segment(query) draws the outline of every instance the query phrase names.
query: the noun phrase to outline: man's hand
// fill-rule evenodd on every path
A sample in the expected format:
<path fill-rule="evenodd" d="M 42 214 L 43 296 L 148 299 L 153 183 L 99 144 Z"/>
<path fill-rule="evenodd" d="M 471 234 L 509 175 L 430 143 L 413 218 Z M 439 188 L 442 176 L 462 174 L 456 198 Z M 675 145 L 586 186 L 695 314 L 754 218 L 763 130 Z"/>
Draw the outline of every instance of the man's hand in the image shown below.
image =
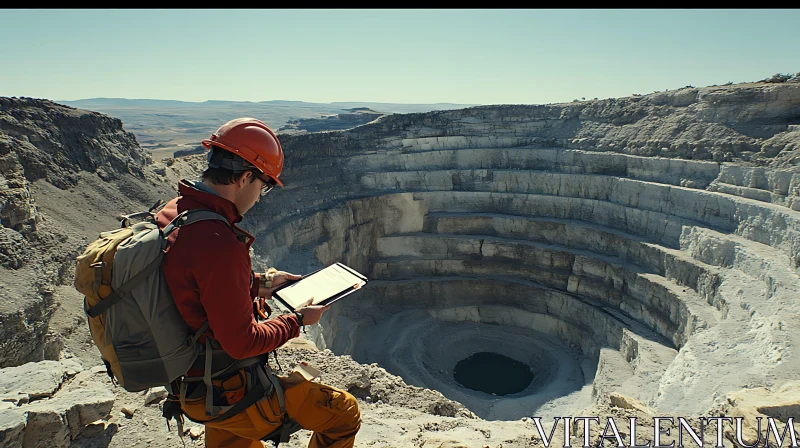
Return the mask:
<path fill-rule="evenodd" d="M 302 276 L 293 274 L 283 271 L 278 271 L 273 274 L 271 287 L 267 288 L 263 285 L 259 287 L 259 292 L 258 290 L 259 297 L 271 297 L 274 289 L 290 281 L 294 281 L 298 280 L 302 278 Z M 266 273 L 261 275 L 267 275 Z"/>
<path fill-rule="evenodd" d="M 272 288 L 278 287 L 287 282 L 292 281 L 300 280 L 303 276 L 289 273 L 283 271 L 279 271 L 274 274 L 272 282 Z"/>
<path fill-rule="evenodd" d="M 312 298 L 301 307 L 297 309 L 296 308 L 296 312 L 302 315 L 302 325 L 312 325 L 318 323 L 320 319 L 322 314 L 329 309 L 331 305 L 324 306 L 316 305 L 311 305 L 313 302 L 313 298 Z"/>

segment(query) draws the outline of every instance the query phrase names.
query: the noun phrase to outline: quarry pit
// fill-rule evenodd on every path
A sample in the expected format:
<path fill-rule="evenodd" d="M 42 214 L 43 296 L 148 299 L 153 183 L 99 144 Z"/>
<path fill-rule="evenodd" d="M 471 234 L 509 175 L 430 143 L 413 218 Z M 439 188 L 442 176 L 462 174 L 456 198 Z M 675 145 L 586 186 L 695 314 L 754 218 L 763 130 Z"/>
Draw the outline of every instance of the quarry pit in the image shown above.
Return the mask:
<path fill-rule="evenodd" d="M 264 248 L 270 247 L 274 265 L 301 271 L 341 260 L 371 277 L 367 287 L 328 310 L 315 337 L 316 345 L 365 364 L 376 363 L 412 385 L 438 390 L 486 420 L 513 420 L 532 415 L 548 418 L 573 414 L 617 392 L 668 414 L 702 412 L 720 395 L 752 384 L 790 378 L 798 359 L 786 348 L 795 346 L 798 334 L 786 331 L 786 317 L 797 316 L 797 279 L 800 215 L 790 193 L 781 204 L 746 197 L 759 177 L 769 184 L 775 199 L 782 188 L 798 188 L 797 176 L 715 163 L 554 148 L 504 147 L 430 150 L 408 140 L 403 150 L 352 157 L 341 162 L 346 182 L 361 185 L 361 197 L 345 199 L 315 213 L 286 218 L 278 229 L 258 235 Z M 454 376 L 457 363 L 483 352 L 522 364 L 534 376 L 522 390 L 501 395 L 463 386 Z M 500 363 L 483 367 L 495 371 L 485 387 L 515 373 L 499 371 Z"/>

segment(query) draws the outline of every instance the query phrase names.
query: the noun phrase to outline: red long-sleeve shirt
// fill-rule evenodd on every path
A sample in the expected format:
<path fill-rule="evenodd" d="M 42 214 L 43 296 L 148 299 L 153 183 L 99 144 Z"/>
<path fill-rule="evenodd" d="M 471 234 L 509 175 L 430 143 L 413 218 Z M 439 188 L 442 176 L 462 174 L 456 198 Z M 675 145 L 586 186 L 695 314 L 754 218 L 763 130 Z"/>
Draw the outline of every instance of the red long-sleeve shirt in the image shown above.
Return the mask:
<path fill-rule="evenodd" d="M 243 359 L 272 351 L 298 335 L 300 328 L 297 318 L 293 315 L 278 316 L 264 322 L 256 322 L 253 311 L 253 299 L 258 293 L 258 274 L 253 274 L 249 250 L 254 238 L 234 225 L 242 220 L 235 204 L 217 195 L 198 190 L 183 180 L 179 185 L 179 196 L 168 203 L 157 215 L 157 223 L 162 229 L 176 216 L 185 210 L 201 208 L 214 211 L 227 218 L 229 223 L 237 229 L 238 237 L 224 222 L 215 220 L 201 221 L 177 230 L 170 235 L 170 243 L 162 268 L 178 310 L 192 330 L 197 331 L 207 319 L 210 327 L 204 334 L 215 338 L 227 354 L 236 359 Z"/>

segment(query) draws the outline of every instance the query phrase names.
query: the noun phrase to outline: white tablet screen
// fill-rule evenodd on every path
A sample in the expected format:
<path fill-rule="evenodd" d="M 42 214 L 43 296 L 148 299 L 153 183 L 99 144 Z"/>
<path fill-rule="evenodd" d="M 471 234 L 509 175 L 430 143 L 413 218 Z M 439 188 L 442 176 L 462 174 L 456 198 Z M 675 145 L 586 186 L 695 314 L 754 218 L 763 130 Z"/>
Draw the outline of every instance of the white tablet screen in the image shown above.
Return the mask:
<path fill-rule="evenodd" d="M 317 304 L 357 285 L 356 288 L 364 285 L 366 281 L 359 277 L 339 263 L 335 263 L 299 281 L 276 292 L 279 297 L 294 309 L 303 306 L 310 298 L 314 298 L 313 304 Z"/>

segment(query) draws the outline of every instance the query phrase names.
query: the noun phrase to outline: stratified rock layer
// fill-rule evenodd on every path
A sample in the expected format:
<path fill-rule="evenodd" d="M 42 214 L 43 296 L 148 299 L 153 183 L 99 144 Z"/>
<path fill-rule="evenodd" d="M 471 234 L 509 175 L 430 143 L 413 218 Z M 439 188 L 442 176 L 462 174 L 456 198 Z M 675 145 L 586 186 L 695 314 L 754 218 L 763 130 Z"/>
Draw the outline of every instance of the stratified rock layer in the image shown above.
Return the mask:
<path fill-rule="evenodd" d="M 436 389 L 487 419 L 567 415 L 620 395 L 666 413 L 701 413 L 718 405 L 725 393 L 755 386 L 780 387 L 800 365 L 797 355 L 800 282 L 800 170 L 792 166 L 800 139 L 793 124 L 800 120 L 800 83 L 701 88 L 620 99 L 542 106 L 487 106 L 455 111 L 389 116 L 350 131 L 284 137 L 287 188 L 268 198 L 249 227 L 260 236 L 255 248 L 268 263 L 302 272 L 339 260 L 371 276 L 369 286 L 328 311 L 316 343 L 365 363 L 376 362 L 412 384 Z M 501 398 L 465 389 L 451 377 L 454 364 L 471 353 L 490 350 L 531 364 L 544 372 L 527 391 Z M 297 207 L 280 206 L 300 196 Z"/>

